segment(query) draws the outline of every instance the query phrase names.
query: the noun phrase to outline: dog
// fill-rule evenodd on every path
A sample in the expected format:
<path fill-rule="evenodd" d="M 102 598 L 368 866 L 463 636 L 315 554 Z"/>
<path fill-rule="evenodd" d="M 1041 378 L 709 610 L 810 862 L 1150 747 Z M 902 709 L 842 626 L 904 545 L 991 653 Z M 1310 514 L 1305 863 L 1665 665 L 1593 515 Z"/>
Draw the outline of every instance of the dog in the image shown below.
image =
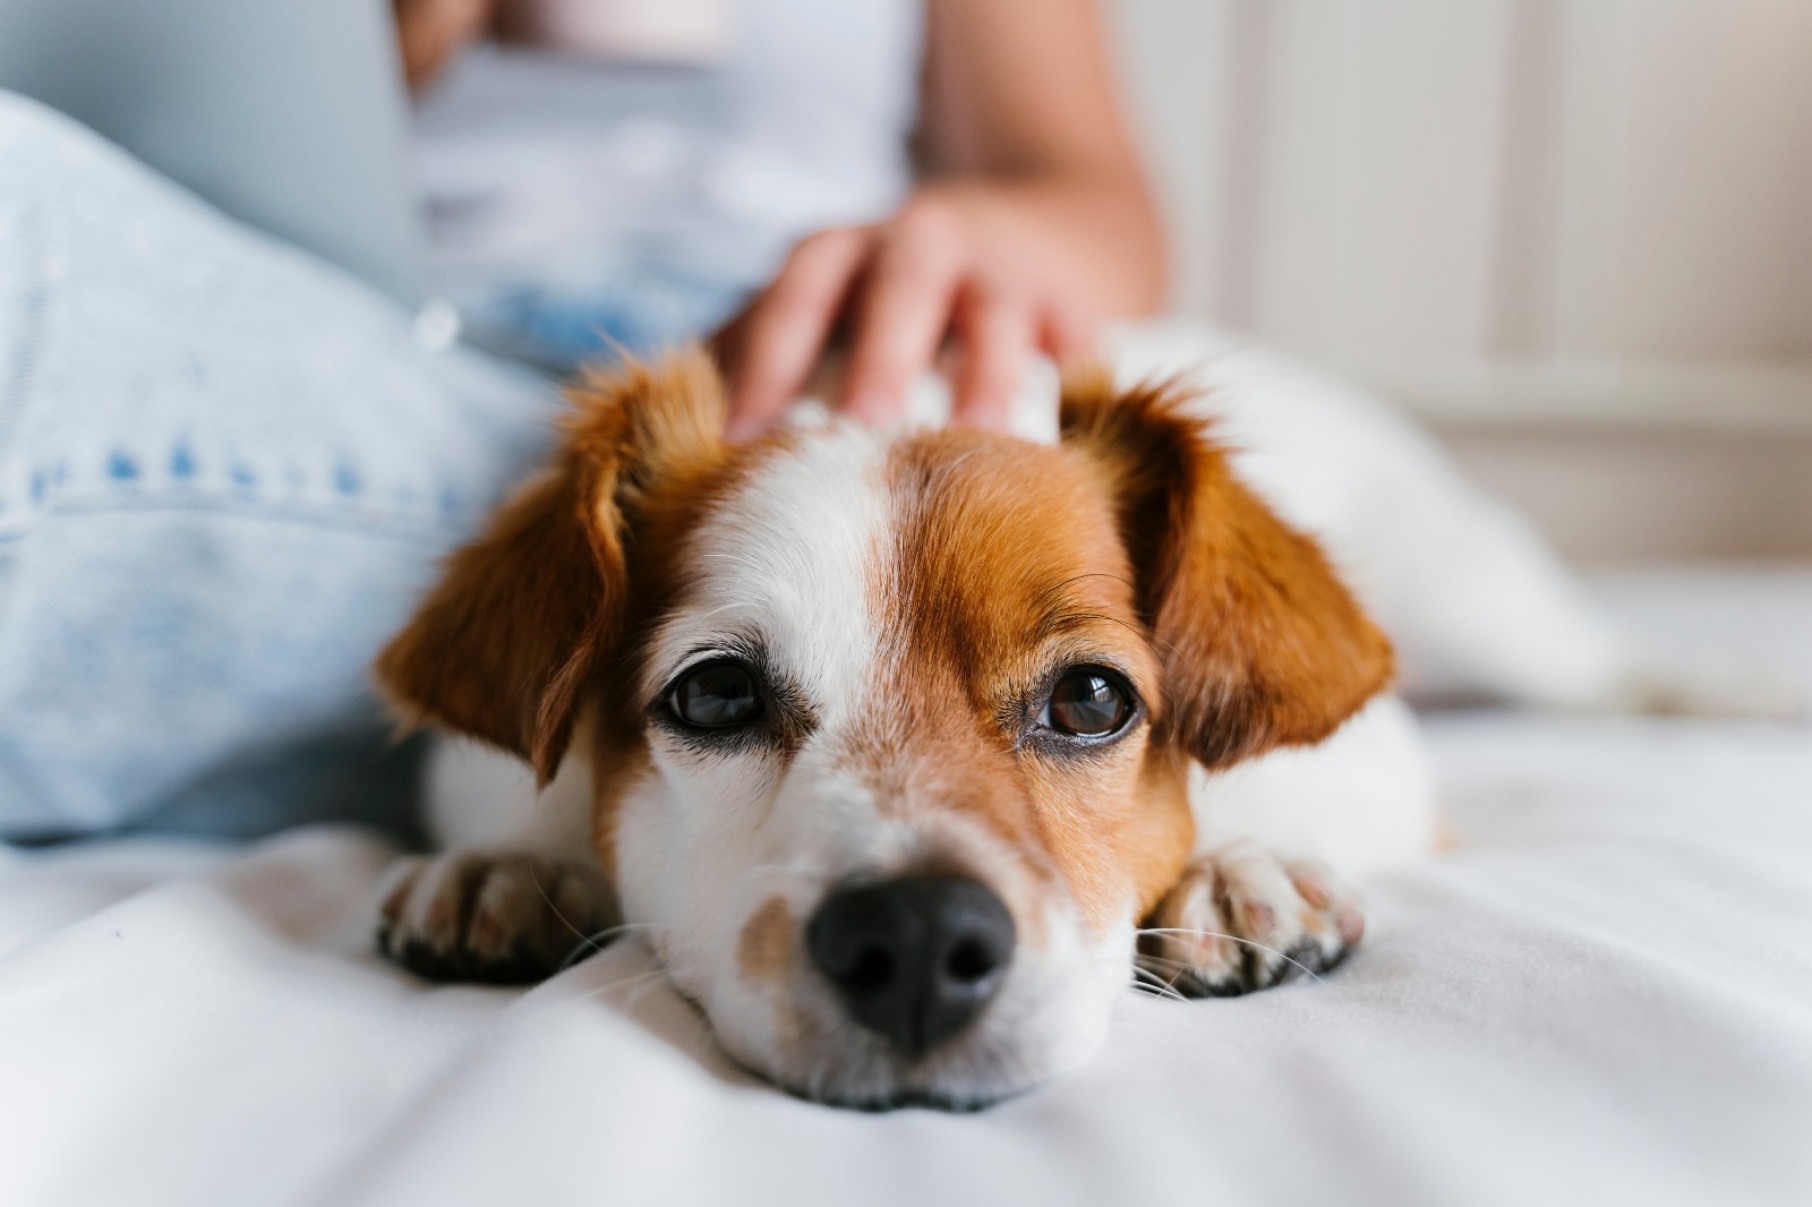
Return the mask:
<path fill-rule="evenodd" d="M 1433 850 L 1438 831 L 1426 758 L 1393 682 L 1393 650 L 1320 549 L 1244 485 L 1181 384 L 1116 387 L 1104 372 L 1065 379 L 1054 441 L 923 425 L 883 433 L 820 414 L 743 446 L 723 441 L 724 389 L 708 356 L 696 351 L 582 380 L 555 455 L 446 566 L 442 579 L 376 663 L 379 683 L 407 720 L 475 740 L 436 755 L 442 785 L 526 823 L 481 845 L 400 861 L 382 893 L 377 943 L 393 960 L 430 978 L 524 983 L 553 974 L 595 937 L 626 930 L 646 943 L 734 1060 L 795 1094 L 835 1105 L 981 1107 L 1085 1063 L 1104 1043 L 1114 1003 L 1137 981 L 1193 997 L 1247 993 L 1337 966 L 1361 940 L 1365 920 L 1347 877 Z M 526 792 L 506 760 L 533 771 Z"/>

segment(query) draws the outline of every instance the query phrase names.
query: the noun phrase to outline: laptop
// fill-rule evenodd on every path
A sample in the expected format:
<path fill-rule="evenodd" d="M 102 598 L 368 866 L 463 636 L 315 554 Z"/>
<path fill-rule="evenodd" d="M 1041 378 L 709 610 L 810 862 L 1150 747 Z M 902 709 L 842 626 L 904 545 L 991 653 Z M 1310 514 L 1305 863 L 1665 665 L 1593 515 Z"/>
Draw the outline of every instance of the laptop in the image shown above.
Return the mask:
<path fill-rule="evenodd" d="M 26 94 L 70 115 L 227 213 L 338 265 L 410 307 L 423 302 L 426 278 L 424 237 L 408 164 L 408 105 L 397 52 L 390 0 L 0 0 L 0 87 Z"/>

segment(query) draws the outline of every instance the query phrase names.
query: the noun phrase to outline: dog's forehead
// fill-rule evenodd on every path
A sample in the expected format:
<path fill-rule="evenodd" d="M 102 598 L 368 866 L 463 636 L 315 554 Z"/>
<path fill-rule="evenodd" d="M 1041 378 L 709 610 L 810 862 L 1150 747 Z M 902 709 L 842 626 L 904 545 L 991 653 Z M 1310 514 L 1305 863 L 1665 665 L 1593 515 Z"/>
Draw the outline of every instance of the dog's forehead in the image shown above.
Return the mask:
<path fill-rule="evenodd" d="M 879 634 L 873 604 L 875 577 L 889 525 L 885 475 L 886 445 L 882 437 L 852 424 L 838 426 L 778 440 L 701 518 L 680 558 L 687 568 L 685 590 L 654 638 L 650 671 L 658 677 L 697 648 L 715 646 L 732 637 L 759 639 L 787 657 L 789 672 L 821 702 L 849 697 L 873 662 Z"/>
<path fill-rule="evenodd" d="M 902 645 L 923 643 L 925 622 L 940 624 L 939 644 L 976 653 L 1024 647 L 1076 617 L 1122 626 L 1134 619 L 1130 575 L 1105 494 L 1062 449 L 959 430 L 889 437 L 849 424 L 838 424 L 781 439 L 712 505 L 691 535 L 683 557 L 688 585 L 652 643 L 651 676 L 668 673 L 691 653 L 737 636 L 757 640 L 786 663 L 785 670 L 822 706 L 858 701 L 874 687 L 878 666 L 893 662 Z"/>
<path fill-rule="evenodd" d="M 943 628 L 945 639 L 966 647 L 1007 648 L 1084 621 L 1126 627 L 1136 622 L 1132 576 L 1108 495 L 1077 459 L 1058 447 L 1028 445 L 949 428 L 902 441 L 891 449 L 889 473 L 896 534 L 890 581 L 900 597 L 895 609 L 924 636 L 927 623 Z"/>

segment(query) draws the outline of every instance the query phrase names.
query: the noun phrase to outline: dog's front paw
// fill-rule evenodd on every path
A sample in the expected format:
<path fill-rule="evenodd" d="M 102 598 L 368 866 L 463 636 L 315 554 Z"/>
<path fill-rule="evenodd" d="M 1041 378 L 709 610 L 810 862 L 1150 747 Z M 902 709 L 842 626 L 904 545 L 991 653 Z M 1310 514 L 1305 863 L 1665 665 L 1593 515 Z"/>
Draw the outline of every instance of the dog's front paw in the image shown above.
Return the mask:
<path fill-rule="evenodd" d="M 380 952 L 427 979 L 517 984 L 541 980 L 564 967 L 581 947 L 596 946 L 595 934 L 613 923 L 613 898 L 600 872 L 577 864 L 531 855 L 499 855 L 468 851 L 399 860 L 391 869 L 383 894 L 376 938 Z"/>
<path fill-rule="evenodd" d="M 1365 923 L 1354 899 L 1319 862 L 1307 860 L 1285 860 L 1243 840 L 1195 860 L 1153 913 L 1149 926 L 1141 931 L 1138 961 L 1141 982 L 1150 988 L 1161 984 L 1189 996 L 1231 996 L 1271 987 L 1303 972 L 1318 973 L 1335 967 L 1361 939 Z"/>

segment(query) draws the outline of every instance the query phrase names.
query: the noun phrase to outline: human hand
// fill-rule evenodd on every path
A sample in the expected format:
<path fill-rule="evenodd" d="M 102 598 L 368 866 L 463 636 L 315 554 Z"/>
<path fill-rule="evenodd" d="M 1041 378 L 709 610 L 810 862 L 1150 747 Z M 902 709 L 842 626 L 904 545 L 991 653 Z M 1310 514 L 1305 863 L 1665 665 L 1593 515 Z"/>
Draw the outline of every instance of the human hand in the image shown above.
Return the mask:
<path fill-rule="evenodd" d="M 952 421 L 1002 430 L 1007 426 L 1014 391 L 1034 350 L 1063 362 L 1087 349 L 1093 320 L 1027 252 L 1027 239 L 1000 237 L 1005 227 L 1037 225 L 1033 207 L 1018 206 L 1010 186 L 976 185 L 922 188 L 891 218 L 875 225 L 824 230 L 797 243 L 776 278 L 713 342 L 730 382 L 728 436 L 747 440 L 772 426 L 803 389 L 831 342 L 841 334 L 851 348 L 840 399 L 831 400 L 853 418 L 882 424 L 901 416 L 912 378 L 933 365 L 947 342 L 954 348 Z M 1045 246 L 1055 260 L 1062 249 Z"/>

